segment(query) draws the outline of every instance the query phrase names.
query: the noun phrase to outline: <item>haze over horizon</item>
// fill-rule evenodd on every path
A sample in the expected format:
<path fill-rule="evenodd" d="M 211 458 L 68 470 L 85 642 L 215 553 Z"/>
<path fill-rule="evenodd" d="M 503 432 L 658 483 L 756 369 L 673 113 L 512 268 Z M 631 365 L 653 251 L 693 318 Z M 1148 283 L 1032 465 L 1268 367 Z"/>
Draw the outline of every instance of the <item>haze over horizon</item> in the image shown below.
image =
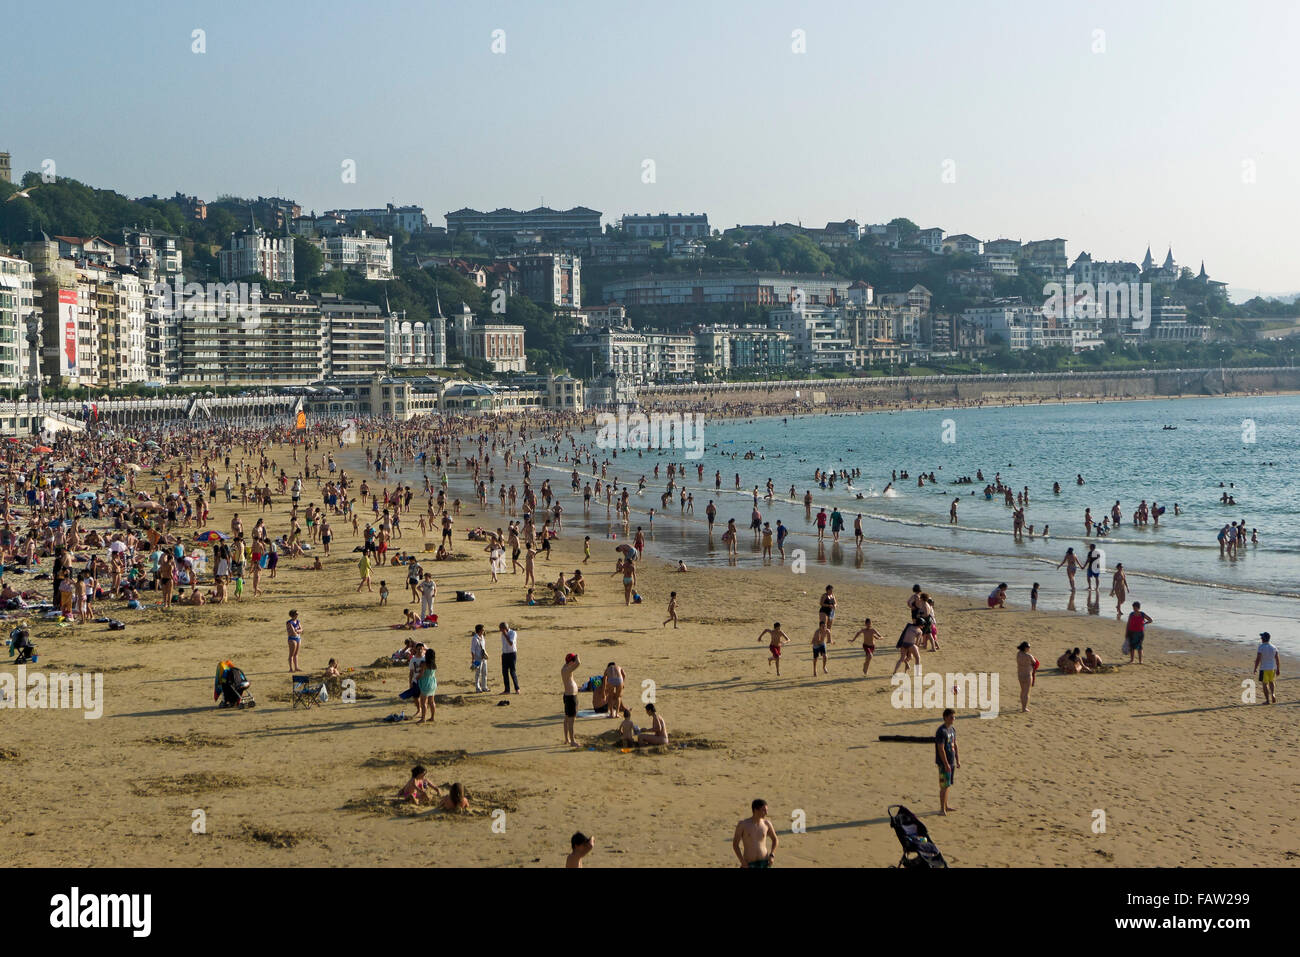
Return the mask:
<path fill-rule="evenodd" d="M 0 149 L 12 152 L 15 178 L 54 158 L 58 174 L 128 194 L 285 195 L 309 210 L 415 203 L 436 223 L 458 207 L 590 206 L 611 222 L 628 212 L 706 212 L 715 228 L 766 222 L 886 221 L 898 216 L 987 240 L 1065 237 L 1068 255 L 1140 261 L 1148 245 L 1159 261 L 1171 245 L 1176 261 L 1244 290 L 1280 295 L 1300 290 L 1300 273 L 1287 258 L 1288 226 L 1300 204 L 1300 135 L 1288 112 L 1300 89 L 1291 61 L 1300 10 L 1280 2 L 1103 4 L 1055 9 L 1023 1 L 918 8 L 827 1 L 812 8 L 787 2 L 605 6 L 586 0 L 541 6 L 495 1 L 464 7 L 402 0 L 368 8 L 340 2 L 257 4 L 237 0 L 215 9 L 141 5 L 130 12 L 77 1 L 8 10 L 12 36 L 41 37 L 63 23 L 54 60 L 46 43 L 10 44 Z M 343 161 L 356 161 L 356 183 L 342 182 Z M 204 30 L 205 53 L 192 52 L 194 30 Z M 654 183 L 642 182 L 645 160 L 654 161 Z"/>

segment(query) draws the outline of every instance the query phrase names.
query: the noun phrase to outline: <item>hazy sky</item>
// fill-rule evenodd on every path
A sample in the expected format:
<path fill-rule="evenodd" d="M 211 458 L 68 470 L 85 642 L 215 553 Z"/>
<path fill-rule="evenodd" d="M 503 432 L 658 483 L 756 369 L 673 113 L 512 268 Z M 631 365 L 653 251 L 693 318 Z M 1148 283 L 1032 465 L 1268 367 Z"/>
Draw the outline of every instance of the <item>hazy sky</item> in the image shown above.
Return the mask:
<path fill-rule="evenodd" d="M 1160 260 L 1171 243 L 1177 260 L 1242 288 L 1284 293 L 1300 289 L 1290 232 L 1300 205 L 1300 70 L 1295 66 L 1300 6 L 1290 2 L 956 2 L 747 2 L 715 0 L 477 2 L 238 0 L 202 4 L 98 1 L 10 5 L 4 12 L 0 145 L 23 171 L 54 158 L 58 173 L 131 194 L 284 195 L 313 210 L 417 202 L 439 226 L 449 209 L 587 205 L 613 220 L 625 212 L 703 211 L 715 227 L 774 220 L 883 222 L 897 215 L 981 238 L 1066 238 L 1068 256 L 1138 260 L 1149 242 Z M 356 161 L 356 184 L 342 183 L 342 162 Z M 206 53 L 192 53 L 194 29 L 206 30 Z M 504 30 L 505 54 L 492 53 L 493 30 Z M 655 162 L 655 183 L 641 181 L 645 159 Z M 807 52 L 793 52 L 795 30 L 802 30 Z M 947 160 L 956 182 L 942 181 Z"/>

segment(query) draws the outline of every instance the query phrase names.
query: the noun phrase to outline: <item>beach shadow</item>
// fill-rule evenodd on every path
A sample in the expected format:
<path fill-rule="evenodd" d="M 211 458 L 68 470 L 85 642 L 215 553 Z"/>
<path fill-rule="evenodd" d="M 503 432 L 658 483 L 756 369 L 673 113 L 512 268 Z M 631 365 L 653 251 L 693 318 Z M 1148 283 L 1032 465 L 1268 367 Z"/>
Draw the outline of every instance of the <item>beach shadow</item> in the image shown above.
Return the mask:
<path fill-rule="evenodd" d="M 890 820 L 888 816 L 884 817 L 854 821 L 848 821 L 810 826 L 806 826 L 806 832 L 815 832 L 884 824 L 888 824 Z M 927 815 L 923 813 L 917 817 L 923 817 Z"/>
<path fill-rule="evenodd" d="M 1186 709 L 1166 712 L 1136 713 L 1132 717 L 1146 717 L 1171 716 L 1247 708 L 1252 709 L 1259 707 L 1260 703 L 1250 705 L 1239 703 L 1234 704 Z M 1278 704 L 1265 707 L 1275 707 L 1298 706 L 1300 702 L 1293 701 L 1291 702 L 1279 702 Z"/>

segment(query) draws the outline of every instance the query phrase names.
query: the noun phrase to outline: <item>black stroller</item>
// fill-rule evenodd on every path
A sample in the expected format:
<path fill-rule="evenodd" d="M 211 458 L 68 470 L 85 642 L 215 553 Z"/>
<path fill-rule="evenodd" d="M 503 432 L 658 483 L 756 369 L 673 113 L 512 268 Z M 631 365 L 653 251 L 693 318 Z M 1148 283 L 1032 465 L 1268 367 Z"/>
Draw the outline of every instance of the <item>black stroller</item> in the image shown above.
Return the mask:
<path fill-rule="evenodd" d="M 214 685 L 214 696 L 219 708 L 251 708 L 255 706 L 255 702 L 249 690 L 251 683 L 240 669 L 229 660 L 218 663 Z"/>
<path fill-rule="evenodd" d="M 887 807 L 891 825 L 903 849 L 903 854 L 897 866 L 901 868 L 918 868 L 947 869 L 948 865 L 935 844 L 931 841 L 924 823 L 906 807 L 901 805 Z"/>

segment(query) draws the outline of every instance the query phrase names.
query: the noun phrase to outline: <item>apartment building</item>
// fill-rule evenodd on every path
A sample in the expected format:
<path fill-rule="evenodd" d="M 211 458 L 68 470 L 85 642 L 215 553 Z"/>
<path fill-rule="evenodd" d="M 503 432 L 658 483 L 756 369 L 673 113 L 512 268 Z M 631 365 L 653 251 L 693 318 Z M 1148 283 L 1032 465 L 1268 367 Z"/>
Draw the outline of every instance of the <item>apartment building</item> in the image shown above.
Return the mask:
<path fill-rule="evenodd" d="M 555 252 L 514 256 L 501 260 L 515 267 L 517 271 L 519 287 L 524 295 L 535 302 L 546 303 L 556 306 L 576 309 L 581 308 L 581 257 L 570 253 Z"/>
<path fill-rule="evenodd" d="M 294 281 L 294 263 L 293 238 L 289 236 L 273 236 L 259 227 L 252 227 L 231 235 L 228 248 L 219 251 L 220 276 L 223 281 L 261 275 L 272 281 L 290 283 Z"/>
<path fill-rule="evenodd" d="M 602 298 L 607 302 L 620 302 L 627 306 L 685 306 L 723 304 L 785 307 L 800 300 L 806 305 L 835 305 L 847 299 L 850 284 L 848 280 L 809 274 L 750 273 L 727 274 L 684 274 L 652 275 L 605 284 Z"/>
<path fill-rule="evenodd" d="M 0 256 L 0 388 L 12 388 L 27 382 L 29 373 L 28 348 L 26 338 L 28 322 L 38 318 L 34 273 L 30 262 L 16 257 Z"/>
<path fill-rule="evenodd" d="M 657 214 L 624 214 L 620 222 L 622 230 L 626 236 L 634 238 L 660 239 L 697 237 L 706 238 L 711 235 L 707 214 L 674 214 L 661 213 Z"/>
<path fill-rule="evenodd" d="M 601 231 L 601 212 L 581 206 L 566 210 L 555 210 L 545 206 L 523 211 L 501 208 L 488 212 L 465 208 L 445 214 L 448 235 L 463 232 L 479 240 L 488 241 L 513 238 L 515 233 L 533 231 L 549 237 L 564 235 L 599 235 Z"/>
<path fill-rule="evenodd" d="M 343 234 L 326 236 L 314 241 L 324 256 L 323 270 L 348 270 L 371 280 L 389 280 L 394 279 L 392 238 L 367 235 L 363 229 L 358 235 Z"/>

